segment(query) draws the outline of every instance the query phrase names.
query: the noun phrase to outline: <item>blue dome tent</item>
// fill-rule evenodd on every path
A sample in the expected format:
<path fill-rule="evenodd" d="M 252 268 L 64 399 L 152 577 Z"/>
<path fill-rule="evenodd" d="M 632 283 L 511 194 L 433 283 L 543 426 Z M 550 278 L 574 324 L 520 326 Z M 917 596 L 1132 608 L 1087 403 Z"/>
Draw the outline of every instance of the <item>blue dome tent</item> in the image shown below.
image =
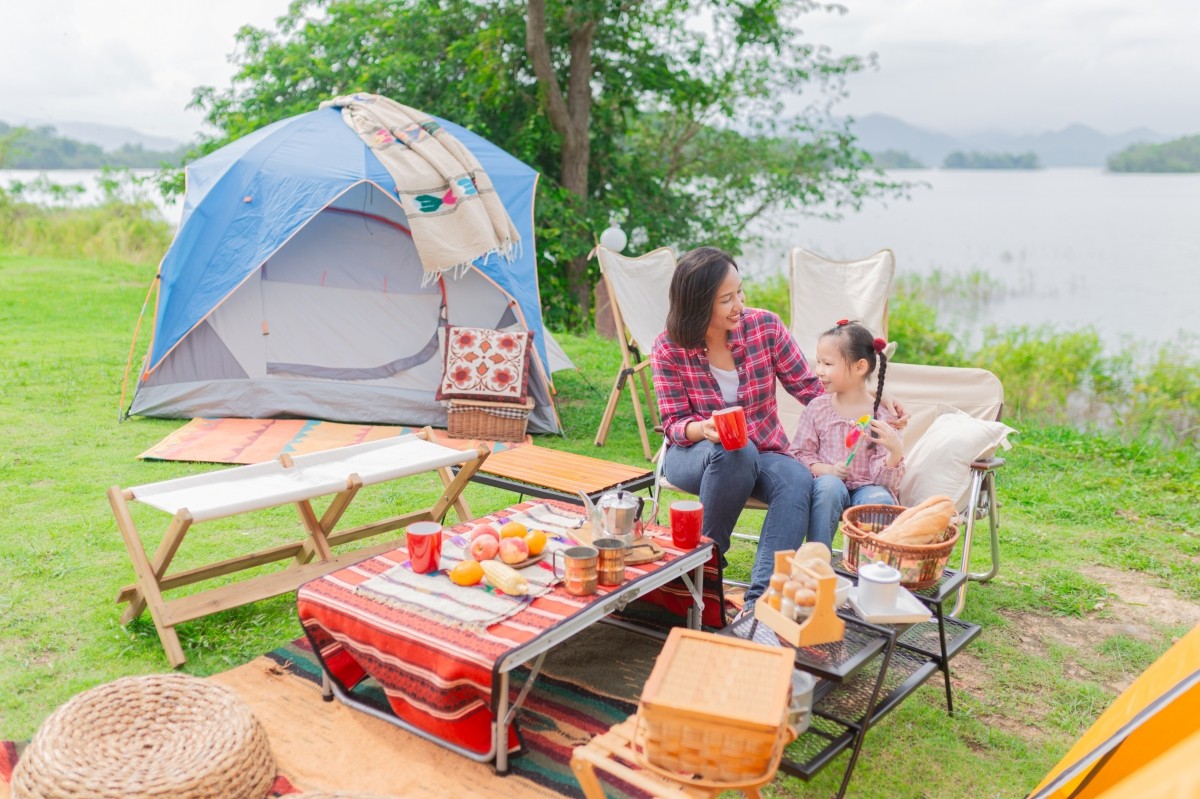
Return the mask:
<path fill-rule="evenodd" d="M 433 282 L 426 280 L 391 176 L 334 107 L 281 119 L 187 166 L 187 185 L 179 230 L 160 266 L 154 335 L 128 412 L 157 417 L 315 418 L 339 421 L 446 426 L 446 409 L 433 398 L 444 366 L 444 321 L 451 325 L 533 331 L 536 355 L 529 391 L 536 404 L 528 422 L 532 432 L 560 431 L 549 388 L 549 363 L 538 292 L 532 213 L 538 173 L 484 139 L 446 120 L 437 121 L 474 154 L 490 177 L 522 240 L 512 261 L 494 253 L 476 260 L 467 270 L 442 272 Z"/>

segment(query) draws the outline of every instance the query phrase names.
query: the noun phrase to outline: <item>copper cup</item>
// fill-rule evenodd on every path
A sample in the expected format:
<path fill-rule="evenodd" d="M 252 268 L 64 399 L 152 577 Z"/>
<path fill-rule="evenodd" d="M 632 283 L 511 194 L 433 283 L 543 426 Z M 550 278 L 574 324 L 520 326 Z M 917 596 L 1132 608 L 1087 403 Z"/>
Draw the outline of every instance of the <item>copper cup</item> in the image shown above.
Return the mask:
<path fill-rule="evenodd" d="M 599 584 L 606 586 L 619 586 L 625 581 L 625 554 L 627 550 L 625 542 L 618 538 L 611 537 L 593 540 L 593 545 L 598 551 L 598 564 L 597 571 Z"/>
<path fill-rule="evenodd" d="M 596 548 L 588 546 L 577 546 L 553 551 L 552 558 L 552 567 L 555 577 L 563 580 L 565 590 L 570 594 L 577 596 L 596 594 L 598 581 L 597 566 L 599 553 Z M 561 575 L 559 572 L 558 563 L 560 554 L 563 562 Z"/>

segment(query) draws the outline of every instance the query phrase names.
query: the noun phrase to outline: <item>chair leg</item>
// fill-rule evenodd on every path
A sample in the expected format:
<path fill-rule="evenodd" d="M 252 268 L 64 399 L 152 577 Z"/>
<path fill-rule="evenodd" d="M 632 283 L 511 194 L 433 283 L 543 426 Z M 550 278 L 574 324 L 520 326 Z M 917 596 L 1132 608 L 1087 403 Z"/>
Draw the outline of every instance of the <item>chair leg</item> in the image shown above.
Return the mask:
<path fill-rule="evenodd" d="M 616 377 L 608 398 L 603 416 L 594 441 L 596 446 L 603 446 L 612 423 L 623 386 L 625 365 L 622 365 L 622 369 Z"/>
<path fill-rule="evenodd" d="M 972 482 L 966 524 L 966 529 L 963 540 L 960 570 L 967 573 L 968 578 L 960 585 L 953 609 L 948 613 L 952 617 L 957 617 L 965 605 L 966 592 L 971 581 L 985 582 L 995 577 L 998 573 L 1000 565 L 999 538 L 999 520 L 995 486 L 995 477 L 993 472 L 974 472 Z M 969 571 L 974 528 L 980 505 L 981 498 L 986 503 L 989 523 L 991 566 L 987 572 L 973 573 Z"/>
<path fill-rule="evenodd" d="M 635 379 L 631 379 L 627 381 L 629 388 L 636 420 L 645 458 L 649 461 L 652 456 L 647 433 L 646 421 L 644 417 Z"/>

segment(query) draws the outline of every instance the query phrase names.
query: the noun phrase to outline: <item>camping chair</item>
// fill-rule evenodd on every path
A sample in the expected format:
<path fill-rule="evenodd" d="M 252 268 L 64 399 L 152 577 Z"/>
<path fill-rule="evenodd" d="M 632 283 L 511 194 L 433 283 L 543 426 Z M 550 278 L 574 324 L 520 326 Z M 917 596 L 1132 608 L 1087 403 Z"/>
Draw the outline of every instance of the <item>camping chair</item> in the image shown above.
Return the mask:
<path fill-rule="evenodd" d="M 863 259 L 852 261 L 835 261 L 797 246 L 789 252 L 790 330 L 807 358 L 814 357 L 818 337 L 838 320 L 844 318 L 860 321 L 880 337 L 887 337 L 887 300 L 895 270 L 895 258 L 891 250 L 885 249 Z M 777 400 L 781 422 L 789 435 L 796 429 L 803 408 L 782 386 L 777 384 Z M 682 491 L 668 482 L 662 472 L 663 457 L 667 443 L 664 439 L 656 458 L 656 480 L 652 495 L 656 501 L 662 489 Z M 752 497 L 744 507 L 754 510 L 765 510 L 767 506 Z M 758 542 L 758 535 L 734 532 L 732 537 Z"/>
<path fill-rule="evenodd" d="M 650 362 L 645 357 L 657 336 L 665 329 L 668 306 L 668 292 L 676 263 L 673 251 L 665 246 L 636 258 L 625 257 L 599 245 L 593 252 L 597 256 L 603 278 L 608 288 L 622 360 L 620 369 L 614 381 L 595 440 L 596 446 L 603 446 L 612 423 L 621 391 L 628 385 L 645 457 L 649 460 L 652 456 L 646 425 L 637 388 L 631 378 L 637 378 L 650 415 L 652 425 L 657 425 L 657 409 L 646 374 Z"/>

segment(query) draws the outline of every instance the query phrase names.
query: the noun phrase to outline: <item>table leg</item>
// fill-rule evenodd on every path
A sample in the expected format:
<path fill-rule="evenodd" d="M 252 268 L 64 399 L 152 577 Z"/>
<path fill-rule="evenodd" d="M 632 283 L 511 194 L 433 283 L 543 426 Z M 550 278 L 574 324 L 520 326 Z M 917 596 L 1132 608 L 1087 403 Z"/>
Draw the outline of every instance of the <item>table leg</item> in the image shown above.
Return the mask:
<path fill-rule="evenodd" d="M 692 571 L 691 575 L 686 574 L 680 575 L 692 598 L 692 606 L 688 609 L 687 622 L 689 629 L 700 630 L 705 604 L 703 596 L 704 564 L 702 563 Z"/>
<path fill-rule="evenodd" d="M 193 521 L 190 513 L 185 509 L 179 511 L 173 518 L 157 550 L 151 563 L 152 572 L 156 583 L 160 582 L 178 550 L 186 533 Z M 127 624 L 139 617 L 146 608 L 146 601 L 143 593 L 136 588 L 126 610 L 122 615 L 121 624 Z"/>
<path fill-rule="evenodd" d="M 869 729 L 882 686 L 892 657 L 896 642 L 896 636 L 894 632 L 890 632 L 888 642 L 872 694 L 856 734 L 848 764 L 836 798 L 840 799 L 844 796 L 868 729 Z"/>

